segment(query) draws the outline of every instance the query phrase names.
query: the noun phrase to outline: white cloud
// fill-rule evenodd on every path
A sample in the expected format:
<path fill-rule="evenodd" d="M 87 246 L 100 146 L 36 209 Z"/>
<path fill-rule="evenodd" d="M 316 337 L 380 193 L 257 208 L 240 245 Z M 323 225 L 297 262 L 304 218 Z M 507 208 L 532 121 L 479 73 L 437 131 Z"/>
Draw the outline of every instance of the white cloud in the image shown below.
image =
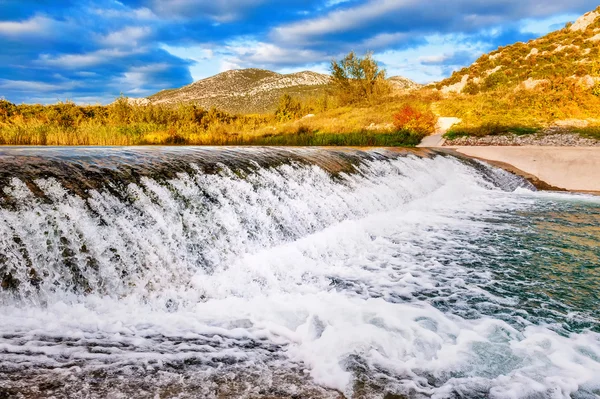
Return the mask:
<path fill-rule="evenodd" d="M 148 27 L 142 27 L 135 26 L 131 27 L 127 27 L 118 31 L 112 32 L 100 38 L 99 42 L 104 45 L 114 47 L 136 47 L 141 40 L 150 36 L 152 30 Z"/>
<path fill-rule="evenodd" d="M 556 25 L 563 26 L 570 21 L 574 21 L 581 15 L 573 14 L 562 14 L 557 16 L 553 16 L 549 18 L 545 18 L 540 20 L 528 19 L 523 22 L 520 27 L 520 32 L 525 33 L 533 33 L 539 35 L 543 35 L 548 33 L 556 29 Z"/>
<path fill-rule="evenodd" d="M 42 54 L 36 62 L 48 66 L 59 67 L 67 69 L 76 69 L 89 67 L 109 63 L 116 58 L 123 58 L 130 55 L 143 52 L 139 49 L 131 51 L 126 51 L 115 49 L 102 49 L 93 52 L 81 54 L 65 54 L 53 57 L 47 54 Z"/>
<path fill-rule="evenodd" d="M 436 54 L 432 55 L 420 56 L 417 60 L 418 62 L 431 64 L 432 63 L 440 63 L 448 59 L 450 56 L 446 54 Z"/>
<path fill-rule="evenodd" d="M 239 18 L 247 8 L 250 8 L 264 3 L 267 0 L 152 0 L 152 8 L 157 15 L 186 19 L 197 17 L 207 17 L 219 22 L 230 22 Z"/>
<path fill-rule="evenodd" d="M 54 84 L 42 82 L 34 81 L 11 80 L 5 79 L 0 79 L 0 89 L 9 90 L 17 90 L 25 92 L 48 92 L 66 90 L 76 87 L 76 82 L 71 81 L 65 82 L 61 84 Z"/>
<path fill-rule="evenodd" d="M 273 35 L 275 39 L 287 42 L 303 42 L 310 38 L 327 34 L 344 32 L 351 29 L 355 29 L 375 20 L 390 12 L 403 8 L 414 0 L 375 0 L 354 8 L 333 11 L 323 17 L 298 22 L 278 27 L 273 30 Z"/>
<path fill-rule="evenodd" d="M 138 67 L 132 67 L 111 82 L 111 86 L 128 95 L 135 96 L 142 96 L 148 94 L 148 86 L 151 86 L 155 78 L 156 74 L 165 71 L 169 69 L 170 65 L 165 63 L 156 63 Z"/>
<path fill-rule="evenodd" d="M 117 18 L 130 19 L 134 19 L 140 21 L 147 21 L 158 20 L 159 18 L 153 11 L 145 7 L 134 9 L 125 8 L 121 9 L 108 8 L 110 9 L 97 8 L 90 10 L 95 14 L 100 16 L 113 19 Z"/>
<path fill-rule="evenodd" d="M 296 63 L 300 62 L 309 63 L 317 61 L 322 61 L 324 57 L 327 57 L 325 53 L 313 50 L 292 48 L 284 48 L 270 43 L 258 42 L 244 42 L 246 43 L 236 45 L 228 46 L 229 50 L 241 57 L 244 61 L 259 65 L 272 64 L 282 64 L 286 62 Z"/>
<path fill-rule="evenodd" d="M 220 64 L 220 68 L 219 72 L 224 72 L 230 70 L 238 69 L 242 69 L 242 66 L 230 60 L 222 60 Z"/>
<path fill-rule="evenodd" d="M 397 44 L 408 38 L 409 36 L 407 33 L 400 32 L 396 33 L 385 33 L 379 34 L 367 39 L 363 40 L 358 47 L 362 49 L 368 50 L 386 47 L 392 45 Z"/>
<path fill-rule="evenodd" d="M 331 7 L 351 1 L 352 0 L 329 0 L 325 3 L 326 7 Z"/>
<path fill-rule="evenodd" d="M 163 44 L 160 48 L 179 58 L 193 61 L 193 64 L 188 67 L 191 75 L 194 80 L 199 80 L 215 74 L 221 71 L 220 63 L 221 63 L 222 54 L 211 49 L 201 45 L 193 46 L 171 46 Z"/>
<path fill-rule="evenodd" d="M 50 30 L 53 20 L 42 16 L 37 16 L 21 22 L 8 21 L 0 22 L 0 35 L 11 36 L 16 36 L 36 34 L 42 34 Z"/>
<path fill-rule="evenodd" d="M 465 35 L 459 35 L 450 34 L 446 35 L 431 35 L 424 38 L 425 44 L 413 48 L 402 50 L 390 50 L 374 54 L 375 58 L 385 64 L 389 76 L 399 75 L 407 77 L 421 83 L 427 83 L 440 80 L 448 76 L 448 70 L 449 66 L 443 65 L 444 61 L 450 60 L 457 54 L 462 53 L 471 54 L 475 58 L 489 50 L 488 45 L 477 41 L 469 40 Z"/>

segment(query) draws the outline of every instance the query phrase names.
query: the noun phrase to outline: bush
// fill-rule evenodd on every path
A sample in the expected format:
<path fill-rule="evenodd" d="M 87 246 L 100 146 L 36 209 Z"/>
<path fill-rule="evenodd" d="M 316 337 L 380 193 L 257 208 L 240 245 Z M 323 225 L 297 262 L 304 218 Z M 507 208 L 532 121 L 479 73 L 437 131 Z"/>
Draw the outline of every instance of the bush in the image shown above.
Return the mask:
<path fill-rule="evenodd" d="M 398 131 L 405 131 L 419 134 L 425 136 L 435 131 L 436 121 L 437 123 L 436 116 L 428 109 L 422 111 L 410 105 L 405 105 L 398 113 L 394 115 L 394 125 Z"/>
<path fill-rule="evenodd" d="M 486 90 L 494 90 L 503 86 L 507 84 L 509 80 L 506 74 L 502 71 L 497 71 L 487 76 L 483 83 L 483 88 Z"/>
<path fill-rule="evenodd" d="M 469 94 L 475 94 L 479 93 L 480 89 L 479 85 L 474 82 L 473 80 L 469 80 L 467 84 L 465 86 L 462 91 L 462 93 Z"/>
<path fill-rule="evenodd" d="M 284 94 L 281 98 L 277 109 L 275 113 L 277 120 L 282 122 L 291 120 L 300 117 L 302 113 L 302 106 L 299 101 L 293 98 L 288 94 Z"/>

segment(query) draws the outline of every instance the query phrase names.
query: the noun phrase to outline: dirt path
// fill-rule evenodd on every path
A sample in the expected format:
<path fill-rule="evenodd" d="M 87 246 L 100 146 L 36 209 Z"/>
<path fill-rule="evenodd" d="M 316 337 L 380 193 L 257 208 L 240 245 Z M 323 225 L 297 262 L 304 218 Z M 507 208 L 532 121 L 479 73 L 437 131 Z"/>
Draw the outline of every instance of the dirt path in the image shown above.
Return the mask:
<path fill-rule="evenodd" d="M 435 133 L 429 136 L 426 136 L 417 147 L 441 147 L 444 143 L 443 135 L 454 125 L 461 122 L 461 118 L 451 117 L 439 117 L 437 122 L 436 129 Z"/>

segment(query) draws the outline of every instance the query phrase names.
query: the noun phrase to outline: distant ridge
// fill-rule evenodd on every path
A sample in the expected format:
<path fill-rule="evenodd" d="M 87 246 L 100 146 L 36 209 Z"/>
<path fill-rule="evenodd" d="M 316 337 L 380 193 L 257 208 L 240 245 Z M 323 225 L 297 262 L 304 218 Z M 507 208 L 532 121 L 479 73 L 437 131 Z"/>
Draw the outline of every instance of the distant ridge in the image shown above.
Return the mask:
<path fill-rule="evenodd" d="M 267 70 L 251 68 L 226 71 L 205 79 L 200 80 L 178 89 L 163 90 L 147 98 L 129 99 L 131 104 L 142 105 L 151 103 L 158 104 L 194 103 L 206 108 L 214 107 L 228 112 L 242 114 L 256 114 L 272 112 L 276 109 L 279 100 L 284 93 L 300 99 L 308 96 L 325 94 L 330 87 L 330 76 L 310 71 L 306 71 L 289 74 L 282 74 Z M 388 80 L 394 88 L 405 91 L 418 89 L 422 86 L 402 76 L 392 76 Z"/>
<path fill-rule="evenodd" d="M 225 111 L 236 113 L 262 113 L 269 112 L 274 110 L 280 97 L 286 93 L 296 97 L 304 97 L 315 94 L 324 93 L 329 84 L 329 76 L 315 72 L 307 71 L 290 74 L 281 74 L 267 70 L 253 69 L 230 70 L 205 79 L 200 80 L 178 89 L 165 90 L 148 97 L 149 101 L 155 104 L 194 103 L 206 108 L 215 107 Z"/>
<path fill-rule="evenodd" d="M 472 93 L 480 91 L 490 91 L 500 86 L 531 89 L 548 84 L 555 78 L 572 78 L 591 88 L 600 81 L 600 7 L 582 16 L 573 24 L 568 24 L 562 29 L 526 43 L 520 42 L 500 48 L 482 56 L 470 66 L 454 73 L 451 77 L 436 84 L 437 88 L 445 93 L 456 92 Z"/>
<path fill-rule="evenodd" d="M 417 83 L 405 77 L 399 76 L 394 76 L 387 78 L 394 88 L 402 90 L 408 90 L 406 91 L 415 90 L 420 88 L 424 86 Z"/>

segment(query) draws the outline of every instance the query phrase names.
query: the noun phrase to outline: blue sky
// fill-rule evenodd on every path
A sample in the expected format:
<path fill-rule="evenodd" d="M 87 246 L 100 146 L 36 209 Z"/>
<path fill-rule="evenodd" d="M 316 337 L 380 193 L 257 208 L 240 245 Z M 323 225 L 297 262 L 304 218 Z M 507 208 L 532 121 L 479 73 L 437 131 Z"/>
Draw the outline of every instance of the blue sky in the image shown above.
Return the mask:
<path fill-rule="evenodd" d="M 259 0 L 0 0 L 0 97 L 18 103 L 51 103 L 68 100 L 84 103 L 108 103 L 121 93 L 133 97 L 143 97 L 165 88 L 179 87 L 229 69 L 254 67 L 269 69 L 284 73 L 306 70 L 327 72 L 329 61 L 353 50 L 361 53 L 370 49 L 391 75 L 403 75 L 422 83 L 438 80 L 471 63 L 480 55 L 503 45 L 534 38 L 556 29 L 597 6 L 597 2 L 585 0 L 557 0 L 535 1 L 513 0 L 289 0 L 285 1 Z"/>

